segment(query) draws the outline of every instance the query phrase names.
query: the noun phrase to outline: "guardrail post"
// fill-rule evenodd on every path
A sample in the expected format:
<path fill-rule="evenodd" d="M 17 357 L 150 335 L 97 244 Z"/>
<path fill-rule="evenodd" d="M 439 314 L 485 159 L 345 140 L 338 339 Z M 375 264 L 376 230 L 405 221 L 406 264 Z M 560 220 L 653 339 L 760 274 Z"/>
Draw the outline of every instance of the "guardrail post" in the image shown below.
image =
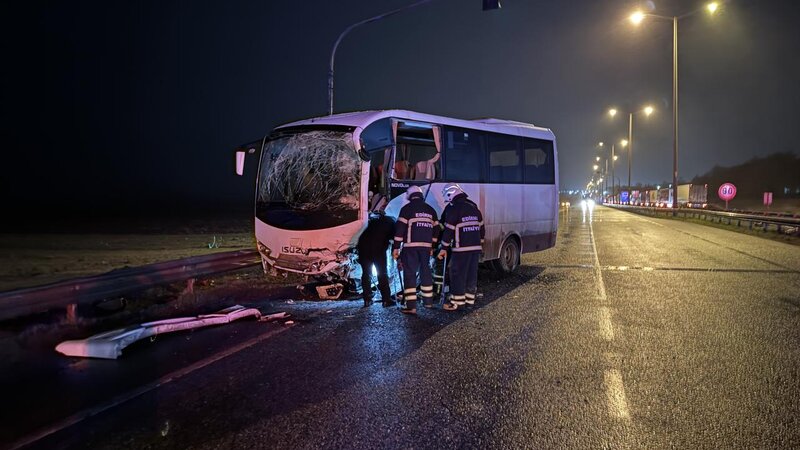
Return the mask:
<path fill-rule="evenodd" d="M 182 293 L 183 294 L 193 294 L 194 292 L 194 285 L 196 281 L 196 279 L 194 278 L 190 278 L 186 280 L 186 286 Z"/>
<path fill-rule="evenodd" d="M 73 303 L 72 304 L 68 304 L 66 308 L 66 317 L 67 323 L 73 325 L 77 323 L 77 304 Z"/>

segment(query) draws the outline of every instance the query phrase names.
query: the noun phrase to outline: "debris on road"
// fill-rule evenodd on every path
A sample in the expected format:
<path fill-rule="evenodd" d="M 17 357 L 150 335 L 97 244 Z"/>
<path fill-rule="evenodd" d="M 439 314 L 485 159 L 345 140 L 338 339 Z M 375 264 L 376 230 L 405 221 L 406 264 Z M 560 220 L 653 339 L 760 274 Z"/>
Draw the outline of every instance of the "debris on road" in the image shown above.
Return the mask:
<path fill-rule="evenodd" d="M 280 313 L 276 313 L 267 315 L 262 315 L 259 320 L 259 321 L 264 322 L 268 322 L 287 318 L 291 315 L 285 312 L 278 312 Z"/>
<path fill-rule="evenodd" d="M 339 298 L 342 294 L 344 290 L 344 286 L 339 283 L 329 284 L 331 285 L 318 286 L 315 288 L 320 299 L 325 300 L 335 300 Z"/>
<path fill-rule="evenodd" d="M 70 340 L 62 342 L 55 347 L 56 351 L 68 356 L 91 357 L 109 359 L 115 359 L 120 356 L 124 348 L 139 340 L 166 333 L 228 323 L 247 317 L 261 318 L 261 312 L 257 309 L 236 305 L 221 310 L 213 314 L 176 318 L 144 323 L 95 335 L 83 340 Z"/>

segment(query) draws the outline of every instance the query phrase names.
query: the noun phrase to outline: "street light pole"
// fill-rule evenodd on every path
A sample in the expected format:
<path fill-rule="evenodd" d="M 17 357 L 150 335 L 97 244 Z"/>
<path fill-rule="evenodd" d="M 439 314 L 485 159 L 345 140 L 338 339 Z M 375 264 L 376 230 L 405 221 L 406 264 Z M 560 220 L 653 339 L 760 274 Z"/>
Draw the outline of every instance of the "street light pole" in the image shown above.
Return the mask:
<path fill-rule="evenodd" d="M 632 134 L 633 112 L 629 112 L 629 123 L 628 142 L 627 147 L 628 145 L 628 185 L 627 185 L 629 193 L 629 200 L 631 193 L 631 169 L 632 147 Z"/>
<path fill-rule="evenodd" d="M 677 199 L 678 165 L 678 17 L 673 15 L 673 184 L 673 199 L 672 210 L 674 215 L 678 205 Z"/>
<path fill-rule="evenodd" d="M 329 65 L 328 80 L 328 114 L 333 115 L 334 83 L 334 68 L 336 51 L 340 43 L 345 36 L 356 27 L 369 23 L 377 21 L 396 14 L 433 1 L 435 0 L 420 0 L 416 2 L 396 9 L 361 21 L 351 25 L 342 32 L 336 40 L 332 49 Z M 486 11 L 496 9 L 500 9 L 501 5 L 499 0 L 483 0 L 483 10 Z"/>
<path fill-rule="evenodd" d="M 328 91 L 329 115 L 333 115 L 334 81 L 334 69 L 335 57 L 337 49 L 344 36 L 357 27 L 369 23 L 377 21 L 415 7 L 431 2 L 432 0 L 421 0 L 416 2 L 394 10 L 366 19 L 351 25 L 344 30 L 335 41 L 331 54 L 329 66 L 328 81 Z"/>
<path fill-rule="evenodd" d="M 703 7 L 680 16 L 676 16 L 668 17 L 636 11 L 630 16 L 630 20 L 636 25 L 640 24 L 646 16 L 664 20 L 671 20 L 673 25 L 673 100 L 672 104 L 673 110 L 673 166 L 672 181 L 674 192 L 677 192 L 678 174 L 678 22 L 680 18 L 684 18 L 699 12 Z M 718 2 L 712 2 L 707 4 L 705 8 L 712 15 L 716 12 L 719 6 Z M 673 195 L 672 210 L 674 215 L 678 205 L 677 195 Z"/>
<path fill-rule="evenodd" d="M 615 197 L 614 175 L 615 155 L 615 145 L 616 144 L 612 143 L 611 154 L 611 160 L 612 186 L 612 202 Z"/>
<path fill-rule="evenodd" d="M 630 196 L 632 193 L 632 186 L 631 188 L 632 180 L 631 172 L 632 164 L 632 138 L 633 118 L 634 114 L 643 113 L 647 116 L 649 116 L 653 113 L 654 109 L 652 106 L 648 105 L 641 109 L 633 111 L 629 111 L 629 117 L 628 138 L 627 140 L 623 139 L 622 143 L 623 147 L 628 146 L 628 179 L 627 186 Z M 612 117 L 615 117 L 618 111 L 614 108 L 610 108 L 608 112 Z"/>

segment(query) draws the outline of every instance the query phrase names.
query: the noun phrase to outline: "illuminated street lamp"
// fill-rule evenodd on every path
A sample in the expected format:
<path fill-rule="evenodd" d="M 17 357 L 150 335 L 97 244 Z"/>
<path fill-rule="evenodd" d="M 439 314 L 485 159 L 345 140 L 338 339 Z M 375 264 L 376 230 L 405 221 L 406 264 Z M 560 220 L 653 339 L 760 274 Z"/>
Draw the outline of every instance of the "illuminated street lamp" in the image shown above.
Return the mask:
<path fill-rule="evenodd" d="M 630 15 L 629 20 L 635 25 L 641 24 L 646 17 L 671 21 L 673 25 L 673 103 L 672 101 L 673 114 L 673 185 L 677 187 L 678 177 L 678 20 L 687 17 L 701 10 L 697 9 L 681 16 L 668 17 L 637 11 Z M 719 6 L 717 2 L 712 2 L 707 4 L 705 8 L 709 14 L 713 14 L 717 11 Z M 677 195 L 673 195 L 673 211 L 677 210 Z"/>
<path fill-rule="evenodd" d="M 614 183 L 614 179 L 619 180 L 619 177 L 615 177 L 614 172 L 614 162 L 617 161 L 618 157 L 615 153 L 615 144 L 616 143 L 612 142 L 610 153 L 610 157 L 605 160 L 605 169 L 604 174 L 606 181 L 607 185 L 610 177 L 611 185 L 611 194 L 613 198 L 616 192 L 616 187 Z M 624 148 L 627 144 L 627 140 L 623 139 L 620 142 Z M 608 164 L 609 166 L 609 159 L 611 162 L 611 173 L 609 177 Z M 604 147 L 604 142 L 599 142 L 597 147 Z M 598 155 L 595 160 L 599 162 L 600 157 Z"/>
<path fill-rule="evenodd" d="M 632 146 L 633 139 L 632 135 L 633 121 L 633 116 L 636 114 L 643 113 L 649 117 L 654 111 L 654 107 L 648 105 L 639 110 L 630 112 L 629 114 L 628 140 L 623 139 L 621 143 L 623 147 L 628 147 L 628 188 L 631 189 L 631 175 L 632 153 Z M 616 114 L 611 114 L 611 111 L 617 111 L 613 108 L 609 110 L 609 114 L 613 116 Z"/>

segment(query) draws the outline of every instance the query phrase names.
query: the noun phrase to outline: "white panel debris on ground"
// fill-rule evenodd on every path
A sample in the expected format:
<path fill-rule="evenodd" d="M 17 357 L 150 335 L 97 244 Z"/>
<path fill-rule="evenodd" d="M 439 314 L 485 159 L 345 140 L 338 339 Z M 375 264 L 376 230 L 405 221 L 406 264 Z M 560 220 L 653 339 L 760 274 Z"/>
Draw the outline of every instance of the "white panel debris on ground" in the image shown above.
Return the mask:
<path fill-rule="evenodd" d="M 161 334 L 209 326 L 229 323 L 239 319 L 249 317 L 262 318 L 259 310 L 254 308 L 246 308 L 240 305 L 236 305 L 221 310 L 216 313 L 191 317 L 183 317 L 144 323 L 129 327 L 106 332 L 92 336 L 86 339 L 64 341 L 56 346 L 56 351 L 68 356 L 89 357 L 109 359 L 115 359 L 121 355 L 123 349 L 136 341 Z M 271 320 L 289 317 L 284 313 L 278 313 L 264 317 Z"/>

